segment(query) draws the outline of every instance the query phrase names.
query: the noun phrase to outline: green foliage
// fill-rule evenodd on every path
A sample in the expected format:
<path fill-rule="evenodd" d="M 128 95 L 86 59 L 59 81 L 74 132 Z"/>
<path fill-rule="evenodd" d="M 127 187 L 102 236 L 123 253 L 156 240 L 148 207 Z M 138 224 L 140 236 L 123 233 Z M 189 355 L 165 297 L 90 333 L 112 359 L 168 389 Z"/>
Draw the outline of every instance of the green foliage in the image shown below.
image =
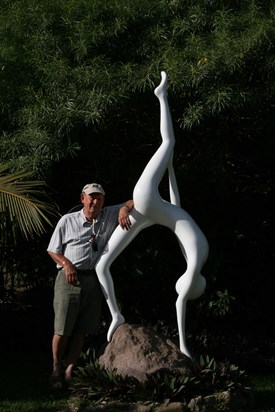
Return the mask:
<path fill-rule="evenodd" d="M 226 302 L 226 297 L 210 296 L 214 304 L 206 314 L 228 313 L 243 302 L 242 290 L 247 290 L 245 304 L 232 321 L 235 326 L 244 319 L 248 329 L 263 325 L 262 319 L 273 321 L 274 300 L 266 297 L 267 292 L 274 290 L 273 261 L 274 231 L 272 227 L 274 195 L 274 101 L 275 93 L 274 80 L 275 58 L 274 50 L 275 24 L 274 2 L 253 0 L 238 1 L 168 0 L 46 0 L 2 0 L 0 6 L 0 163 L 12 162 L 11 171 L 29 170 L 35 179 L 48 181 L 63 214 L 79 200 L 79 189 L 90 179 L 100 180 L 108 190 L 108 203 L 118 203 L 130 197 L 136 181 L 159 142 L 159 109 L 152 89 L 160 81 L 160 70 L 168 71 L 168 91 L 176 138 L 174 163 L 184 208 L 190 212 L 209 239 L 210 253 L 205 269 L 209 294 L 227 289 L 236 299 L 236 306 Z M 118 291 L 125 290 L 122 303 L 127 310 L 126 300 L 138 319 L 143 312 L 159 318 L 174 316 L 174 285 L 182 267 L 182 254 L 174 255 L 166 240 L 168 235 L 150 236 L 147 229 L 144 237 L 140 234 L 134 251 L 119 268 L 122 279 Z M 132 295 L 132 283 L 146 285 L 146 292 Z M 149 301 L 155 292 L 152 310 L 140 304 L 140 296 Z M 154 271 L 161 287 L 157 292 L 150 286 L 155 284 Z M 148 259 L 143 238 L 150 240 Z M 264 260 L 265 283 L 259 277 Z M 212 259 L 216 272 L 208 269 Z M 171 288 L 167 293 L 168 278 Z M 41 244 L 41 256 L 45 249 Z"/>
<path fill-rule="evenodd" d="M 275 412 L 274 404 L 275 394 L 275 374 L 270 374 L 265 376 L 261 375 L 254 375 L 250 377 L 250 383 L 252 387 L 255 392 L 256 404 L 257 411 L 262 412 Z"/>
<path fill-rule="evenodd" d="M 10 172 L 10 164 L 0 165 L 0 278 L 0 302 L 3 308 L 13 306 L 16 300 L 14 290 L 23 286 L 27 289 L 37 283 L 37 272 L 39 272 L 39 277 L 38 284 L 43 278 L 41 271 L 43 258 L 37 259 L 37 253 L 33 254 L 35 247 L 30 241 L 45 233 L 49 227 L 53 227 L 54 222 L 59 217 L 58 208 L 48 194 L 48 188 L 45 182 L 33 180 L 25 180 L 31 177 L 31 173 L 23 171 L 14 172 Z M 27 265 L 25 260 L 27 257 Z"/>
<path fill-rule="evenodd" d="M 214 316 L 219 317 L 223 317 L 228 313 L 230 312 L 231 308 L 231 304 L 235 299 L 235 297 L 229 295 L 227 289 L 224 292 L 218 291 L 216 293 L 213 300 L 210 300 L 208 306 Z"/>
<path fill-rule="evenodd" d="M 194 365 L 196 380 L 196 382 L 200 388 L 201 393 L 209 393 L 209 390 L 216 391 L 216 392 L 226 390 L 235 390 L 243 388 L 247 383 L 247 377 L 244 370 L 242 370 L 237 366 L 232 364 L 227 360 L 221 362 L 217 362 L 214 358 L 210 358 L 207 354 L 204 358 L 202 355 L 199 359 L 194 361 Z"/>
<path fill-rule="evenodd" d="M 155 402 L 160 402 L 181 401 L 189 399 L 192 397 L 192 394 L 196 395 L 196 384 L 197 384 L 195 376 L 190 377 L 188 376 L 182 376 L 174 374 L 168 371 L 163 370 L 150 375 L 147 375 L 147 379 L 143 386 L 142 394 L 141 395 L 145 400 L 148 399 Z"/>
<path fill-rule="evenodd" d="M 114 400 L 135 401 L 167 402 L 174 401 L 187 401 L 196 396 L 213 394 L 219 391 L 243 389 L 246 383 L 246 379 L 245 372 L 238 367 L 227 362 L 217 362 L 212 358 L 200 356 L 198 360 L 194 359 L 194 374 L 187 376 L 175 374 L 166 370 L 162 370 L 152 374 L 148 374 L 147 378 L 144 382 L 140 382 L 136 379 L 132 377 L 121 378 L 115 370 L 106 370 L 101 368 L 94 352 L 89 351 L 83 355 L 84 365 L 78 368 L 76 380 L 73 383 L 71 388 L 74 393 L 97 402 Z"/>
<path fill-rule="evenodd" d="M 25 238 L 31 237 L 35 234 L 38 235 L 45 232 L 45 225 L 53 225 L 51 217 L 58 216 L 57 206 L 52 202 L 47 194 L 45 183 L 40 181 L 29 181 L 25 178 L 30 177 L 30 173 L 22 171 L 20 172 L 8 173 L 9 169 L 9 165 L 0 165 L 0 210 L 1 222 L 0 226 L 1 244 L 7 243 L 8 238 L 13 237 L 14 242 L 18 236 L 16 233 L 19 228 Z"/>
<path fill-rule="evenodd" d="M 260 100 L 268 107 L 274 98 L 274 87 L 266 88 L 274 74 L 274 9 L 271 2 L 246 1 L 237 3 L 213 1 L 180 2 L 174 1 L 96 0 L 92 2 L 83 0 L 37 2 L 33 0 L 8 1 L 0 3 L 0 61 L 1 111 L 0 122 L 3 131 L 0 141 L 1 161 L 13 160 L 17 168 L 28 168 L 35 171 L 38 176 L 49 173 L 52 163 L 68 157 L 76 157 L 82 145 L 78 137 L 84 125 L 89 127 L 92 137 L 114 111 L 130 117 L 128 102 L 133 95 L 151 91 L 158 80 L 161 70 L 167 70 L 169 77 L 170 96 L 175 94 L 181 102 L 178 112 L 178 123 L 189 130 L 209 118 L 225 114 L 229 111 L 238 116 L 237 110 L 245 105 L 253 105 Z"/>
<path fill-rule="evenodd" d="M 82 354 L 82 358 L 84 362 L 84 366 L 79 366 L 76 373 L 77 377 L 72 386 L 72 390 L 80 396 L 84 396 L 89 398 L 98 402 L 102 401 L 119 400 L 126 399 L 130 401 L 135 399 L 136 388 L 140 387 L 139 382 L 134 378 L 123 378 L 117 374 L 115 370 L 106 370 L 100 368 L 98 360 L 95 355 L 95 352 L 89 349 L 86 354 Z"/>

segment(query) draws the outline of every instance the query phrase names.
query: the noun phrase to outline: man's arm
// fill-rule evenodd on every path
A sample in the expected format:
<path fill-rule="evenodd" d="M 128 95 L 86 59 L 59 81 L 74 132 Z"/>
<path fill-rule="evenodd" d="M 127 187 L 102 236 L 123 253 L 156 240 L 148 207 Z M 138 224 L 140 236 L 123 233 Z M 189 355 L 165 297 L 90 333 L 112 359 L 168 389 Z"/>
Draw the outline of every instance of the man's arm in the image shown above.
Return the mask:
<path fill-rule="evenodd" d="M 48 253 L 54 261 L 64 269 L 66 277 L 68 283 L 75 285 L 76 285 L 77 281 L 77 274 L 76 269 L 70 260 L 65 257 L 64 255 L 48 251 Z"/>
<path fill-rule="evenodd" d="M 119 211 L 119 215 L 118 219 L 119 223 L 123 230 L 124 229 L 129 230 L 131 226 L 131 222 L 129 217 L 129 213 L 130 213 L 134 205 L 134 203 L 132 199 L 124 203 L 122 207 L 121 207 Z"/>

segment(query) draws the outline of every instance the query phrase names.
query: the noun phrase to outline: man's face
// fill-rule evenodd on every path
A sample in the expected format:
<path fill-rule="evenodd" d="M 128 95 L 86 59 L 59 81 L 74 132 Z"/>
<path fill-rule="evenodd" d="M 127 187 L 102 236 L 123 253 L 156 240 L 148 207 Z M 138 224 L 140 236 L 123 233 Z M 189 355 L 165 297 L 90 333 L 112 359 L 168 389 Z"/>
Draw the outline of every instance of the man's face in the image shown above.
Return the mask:
<path fill-rule="evenodd" d="M 105 198 L 103 194 L 99 193 L 92 193 L 89 195 L 82 193 L 81 196 L 81 201 L 84 207 L 84 214 L 88 220 L 92 221 L 98 215 L 104 204 L 104 202 Z"/>

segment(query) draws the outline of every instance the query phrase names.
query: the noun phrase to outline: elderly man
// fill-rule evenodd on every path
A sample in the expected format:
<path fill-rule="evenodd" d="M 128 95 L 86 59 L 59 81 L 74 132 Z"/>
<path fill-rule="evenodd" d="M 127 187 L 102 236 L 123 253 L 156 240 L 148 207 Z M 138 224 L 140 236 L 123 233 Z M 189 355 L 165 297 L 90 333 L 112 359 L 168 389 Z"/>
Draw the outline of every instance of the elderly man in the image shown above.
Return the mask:
<path fill-rule="evenodd" d="M 124 229 L 129 230 L 131 226 L 129 212 L 133 206 L 133 201 L 129 200 L 123 204 L 112 206 L 104 207 L 105 192 L 99 183 L 89 183 L 84 186 L 81 195 L 82 209 L 65 215 L 59 220 L 51 238 L 47 251 L 57 265 L 58 273 L 55 281 L 54 296 L 54 310 L 55 314 L 54 327 L 54 333 L 52 343 L 53 369 L 50 381 L 54 389 L 62 389 L 65 383 L 71 379 L 74 366 L 79 358 L 83 345 L 84 339 L 87 334 L 95 334 L 100 324 L 102 293 L 95 270 L 95 265 L 100 257 L 108 247 L 108 240 L 118 224 Z M 62 363 L 66 355 L 66 363 L 64 375 L 62 369 Z"/>

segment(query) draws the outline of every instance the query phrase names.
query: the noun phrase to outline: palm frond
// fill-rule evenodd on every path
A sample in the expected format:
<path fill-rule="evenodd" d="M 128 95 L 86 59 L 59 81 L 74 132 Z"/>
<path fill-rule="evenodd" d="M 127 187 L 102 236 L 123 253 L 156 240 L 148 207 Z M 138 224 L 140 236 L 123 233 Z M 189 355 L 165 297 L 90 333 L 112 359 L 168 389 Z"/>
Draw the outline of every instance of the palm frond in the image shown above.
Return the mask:
<path fill-rule="evenodd" d="M 19 228 L 25 238 L 33 237 L 34 234 L 39 235 L 46 231 L 46 225 L 53 226 L 53 218 L 59 216 L 58 209 L 47 193 L 47 185 L 42 181 L 23 180 L 30 177 L 30 173 L 23 171 L 8 173 L 9 169 L 9 164 L 0 165 L 0 213 L 1 219 L 0 228 L 0 232 L 2 239 L 7 233 L 7 227 L 11 228 L 14 238 L 16 235 L 16 229 Z"/>

